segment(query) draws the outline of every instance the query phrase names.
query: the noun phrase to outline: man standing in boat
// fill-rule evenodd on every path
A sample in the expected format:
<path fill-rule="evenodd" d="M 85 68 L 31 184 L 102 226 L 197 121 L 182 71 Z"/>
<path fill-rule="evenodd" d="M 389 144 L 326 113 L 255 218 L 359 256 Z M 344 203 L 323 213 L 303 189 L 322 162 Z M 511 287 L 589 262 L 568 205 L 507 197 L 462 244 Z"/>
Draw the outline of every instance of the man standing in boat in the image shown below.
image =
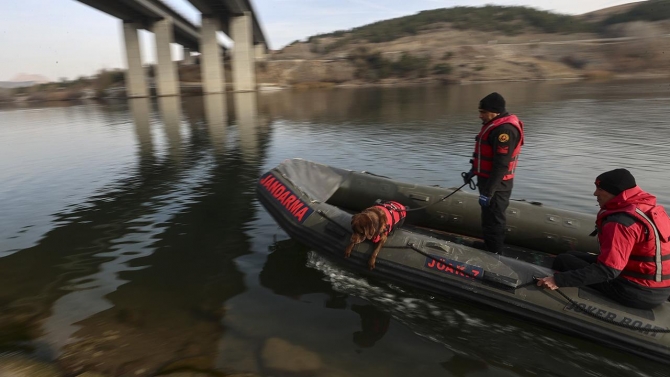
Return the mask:
<path fill-rule="evenodd" d="M 557 256 L 553 263 L 552 269 L 559 271 L 552 276 L 538 279 L 537 285 L 549 288 L 591 286 L 626 306 L 644 309 L 650 309 L 665 302 L 670 295 L 670 219 L 663 207 L 657 205 L 655 197 L 639 188 L 630 172 L 625 169 L 617 169 L 600 174 L 595 181 L 596 188 L 594 193 L 601 208 L 596 218 L 596 231 L 600 248 L 600 255 L 577 252 L 568 252 Z"/>
<path fill-rule="evenodd" d="M 506 229 L 506 219 L 505 212 L 508 206 L 513 186 L 514 173 L 524 139 L 523 123 L 514 115 L 510 114 L 506 111 L 504 98 L 498 92 L 493 92 L 482 99 L 479 103 L 479 117 L 482 122 L 482 127 L 476 139 L 471 171 L 462 174 L 465 183 L 470 183 L 473 177 L 477 175 L 477 185 L 480 193 L 479 202 L 481 209 L 481 221 L 484 240 L 488 251 L 496 253 L 502 253 Z"/>

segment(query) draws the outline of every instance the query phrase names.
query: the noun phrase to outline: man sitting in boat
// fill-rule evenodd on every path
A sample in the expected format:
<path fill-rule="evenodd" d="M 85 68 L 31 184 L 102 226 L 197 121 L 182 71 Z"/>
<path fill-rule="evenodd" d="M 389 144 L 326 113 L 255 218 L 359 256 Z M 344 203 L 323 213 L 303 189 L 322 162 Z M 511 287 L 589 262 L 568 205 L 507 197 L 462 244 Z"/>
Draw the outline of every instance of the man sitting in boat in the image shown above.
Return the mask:
<path fill-rule="evenodd" d="M 537 284 L 554 290 L 563 287 L 591 286 L 617 301 L 627 306 L 644 309 L 650 309 L 664 303 L 670 295 L 670 219 L 663 207 L 656 204 L 656 197 L 639 188 L 630 172 L 625 169 L 617 169 L 600 174 L 595 181 L 596 189 L 594 193 L 601 208 L 596 218 L 596 231 L 600 248 L 600 255 L 577 252 L 569 252 L 556 256 L 552 268 L 559 271 L 552 276 L 539 279 Z"/>

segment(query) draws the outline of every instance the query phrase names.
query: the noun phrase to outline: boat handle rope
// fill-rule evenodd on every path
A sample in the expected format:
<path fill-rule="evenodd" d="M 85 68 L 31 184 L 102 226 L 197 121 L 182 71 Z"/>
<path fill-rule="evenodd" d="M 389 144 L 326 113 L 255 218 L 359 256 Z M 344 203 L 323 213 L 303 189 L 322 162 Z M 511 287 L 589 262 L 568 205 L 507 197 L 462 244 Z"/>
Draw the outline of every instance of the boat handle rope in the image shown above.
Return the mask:
<path fill-rule="evenodd" d="M 579 304 L 569 297 L 559 289 L 554 290 L 581 312 L 589 316 L 594 318 L 608 323 L 614 325 L 632 330 L 643 332 L 664 333 L 670 333 L 670 329 L 642 329 L 639 327 L 633 326 L 629 324 L 624 324 L 619 322 L 615 322 L 613 319 L 600 316 L 597 315 L 578 305 Z M 537 280 L 539 278 L 533 277 L 533 280 Z"/>
<path fill-rule="evenodd" d="M 431 206 L 439 203 L 445 200 L 460 190 L 465 186 L 472 182 L 472 181 L 465 183 L 459 187 L 454 190 L 454 191 L 435 202 L 422 207 L 420 207 L 404 210 L 407 212 L 415 211 L 427 208 Z"/>
<path fill-rule="evenodd" d="M 345 231 L 347 233 L 352 233 L 351 229 L 348 228 L 342 225 L 338 222 L 326 215 L 323 210 L 320 209 L 315 212 L 317 213 L 330 222 L 335 225 L 339 227 Z"/>

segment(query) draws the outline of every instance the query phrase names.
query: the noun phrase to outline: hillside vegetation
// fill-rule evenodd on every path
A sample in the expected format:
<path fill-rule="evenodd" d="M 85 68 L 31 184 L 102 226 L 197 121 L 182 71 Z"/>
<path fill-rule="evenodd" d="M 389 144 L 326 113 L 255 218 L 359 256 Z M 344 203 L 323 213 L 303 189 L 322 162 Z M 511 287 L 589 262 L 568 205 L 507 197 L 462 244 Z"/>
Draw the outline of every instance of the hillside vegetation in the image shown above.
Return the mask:
<path fill-rule="evenodd" d="M 411 81 L 429 81 L 456 82 L 502 80 L 540 80 L 544 79 L 634 77 L 667 75 L 670 52 L 670 0 L 650 0 L 605 9 L 578 16 L 565 15 L 519 6 L 458 7 L 423 11 L 413 15 L 377 22 L 356 28 L 311 36 L 303 41 L 296 41 L 275 53 L 259 72 L 260 80 L 287 85 L 308 84 L 312 82 L 347 83 L 395 83 Z"/>
<path fill-rule="evenodd" d="M 650 22 L 666 20 L 670 19 L 670 0 L 650 0 L 641 3 L 633 8 L 628 12 L 612 15 L 602 21 L 602 25 L 606 26 L 620 23 L 624 23 L 638 21 L 648 21 Z"/>
<path fill-rule="evenodd" d="M 452 28 L 458 30 L 475 30 L 492 33 L 501 33 L 505 35 L 516 35 L 526 32 L 529 28 L 546 33 L 564 33 L 593 32 L 597 30 L 597 25 L 568 16 L 526 7 L 515 6 L 509 7 L 488 5 L 483 7 L 459 7 L 422 11 L 417 14 L 378 22 L 348 30 L 343 30 L 311 37 L 307 40 L 311 42 L 314 38 L 345 37 L 335 42 L 335 46 L 326 46 L 328 51 L 348 43 L 363 41 L 373 43 L 388 42 L 402 37 L 415 35 L 436 25 L 440 26 L 448 22 Z"/>
<path fill-rule="evenodd" d="M 592 22 L 587 19 L 519 6 L 497 6 L 489 5 L 482 7 L 458 7 L 423 11 L 413 15 L 381 21 L 348 30 L 342 30 L 308 37 L 308 42 L 324 38 L 338 38 L 335 43 L 325 46 L 325 51 L 330 51 L 350 43 L 361 42 L 375 43 L 388 42 L 448 24 L 453 30 L 473 30 L 495 34 L 510 35 L 517 35 L 530 32 L 570 34 L 577 33 L 603 33 L 610 25 L 635 21 L 657 21 L 670 19 L 670 0 L 650 0 L 640 3 L 627 12 L 612 15 L 598 22 Z"/>

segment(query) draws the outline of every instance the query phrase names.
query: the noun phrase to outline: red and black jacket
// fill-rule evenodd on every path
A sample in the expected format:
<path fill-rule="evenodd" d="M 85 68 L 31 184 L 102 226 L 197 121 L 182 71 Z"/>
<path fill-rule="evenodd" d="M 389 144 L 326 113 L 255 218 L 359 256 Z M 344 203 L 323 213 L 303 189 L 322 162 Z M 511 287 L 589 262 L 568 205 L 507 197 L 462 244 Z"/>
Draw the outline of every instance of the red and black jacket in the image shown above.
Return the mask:
<path fill-rule="evenodd" d="M 406 207 L 398 202 L 392 201 L 387 201 L 375 205 L 383 210 L 387 220 L 387 227 L 383 231 L 384 234 L 388 235 L 395 229 L 393 228 L 401 226 L 406 216 Z M 380 234 L 377 234 L 372 240 L 373 243 L 376 243 L 380 241 Z"/>
<path fill-rule="evenodd" d="M 656 201 L 654 196 L 643 191 L 637 186 L 623 192 L 606 203 L 603 209 L 598 213 L 596 224 L 601 252 L 598 258 L 598 262 L 610 268 L 621 271 L 620 276 L 634 283 L 651 288 L 661 288 L 670 287 L 670 218 L 662 206 L 656 205 Z"/>
<path fill-rule="evenodd" d="M 504 124 L 509 124 L 515 127 L 519 134 L 519 139 L 511 153 L 506 172 L 501 180 L 509 180 L 513 178 L 521 148 L 524 143 L 523 123 L 514 115 L 502 115 L 483 125 L 479 133 L 476 138 L 475 149 L 473 156 L 472 165 L 473 171 L 477 176 L 487 178 L 491 176 L 494 166 L 493 160 L 497 153 L 493 145 L 489 139 L 489 137 L 494 130 Z M 509 140 L 509 136 L 501 133 L 500 137 L 507 137 L 507 140 L 498 140 L 502 142 Z"/>
<path fill-rule="evenodd" d="M 664 209 L 656 204 L 656 198 L 636 186 L 621 193 L 606 203 L 597 217 L 597 230 L 600 253 L 597 258 L 597 263 L 575 270 L 559 272 L 554 275 L 556 283 L 559 287 L 576 287 L 607 282 L 614 285 L 624 294 L 638 299 L 644 302 L 658 304 L 666 301 L 670 292 L 670 263 L 670 243 L 668 239 L 670 232 L 670 222 Z M 637 210 L 637 208 L 653 223 L 653 227 Z M 661 258 L 657 264 L 657 256 Z"/>

